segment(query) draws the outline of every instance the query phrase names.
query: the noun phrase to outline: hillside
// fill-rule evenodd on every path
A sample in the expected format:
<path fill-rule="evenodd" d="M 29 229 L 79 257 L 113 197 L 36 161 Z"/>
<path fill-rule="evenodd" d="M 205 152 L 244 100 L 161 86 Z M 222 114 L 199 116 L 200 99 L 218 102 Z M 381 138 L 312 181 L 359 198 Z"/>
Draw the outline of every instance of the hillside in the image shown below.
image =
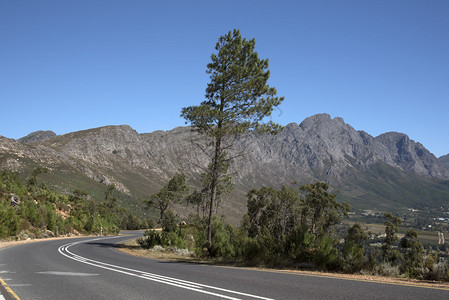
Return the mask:
<path fill-rule="evenodd" d="M 37 142 L 41 142 L 54 137 L 57 135 L 52 131 L 37 131 L 32 133 L 31 133 L 26 136 L 19 139 L 18 141 L 25 144 Z"/>
<path fill-rule="evenodd" d="M 449 154 L 442 156 L 438 158 L 439 161 L 441 165 L 445 167 L 448 171 L 449 169 Z"/>
<path fill-rule="evenodd" d="M 245 154 L 236 159 L 231 167 L 231 172 L 239 171 L 233 176 L 235 187 L 233 194 L 225 198 L 221 205 L 222 212 L 232 216 L 239 216 L 246 207 L 245 193 L 251 188 L 266 185 L 279 186 L 296 181 L 301 184 L 319 180 L 328 182 L 335 191 L 340 191 L 339 198 L 349 202 L 355 209 L 404 209 L 427 206 L 438 206 L 449 199 L 449 170 L 421 144 L 409 139 L 405 134 L 392 132 L 373 137 L 365 132 L 356 130 L 340 118 L 332 118 L 325 113 L 307 118 L 299 124 L 290 123 L 276 136 L 251 134 L 235 141 L 235 148 L 230 155 Z M 176 172 L 184 172 L 192 185 L 197 184 L 200 172 L 207 164 L 207 157 L 192 141 L 196 137 L 188 127 L 179 127 L 172 130 L 140 134 L 127 125 L 109 126 L 49 137 L 44 140 L 26 144 L 0 137 L 0 167 L 29 173 L 34 166 L 43 165 L 53 171 L 45 176 L 60 189 L 70 190 L 75 188 L 95 190 L 97 184 L 114 184 L 118 190 L 129 195 L 134 207 L 139 207 L 138 198 L 147 197 L 158 189 Z"/>

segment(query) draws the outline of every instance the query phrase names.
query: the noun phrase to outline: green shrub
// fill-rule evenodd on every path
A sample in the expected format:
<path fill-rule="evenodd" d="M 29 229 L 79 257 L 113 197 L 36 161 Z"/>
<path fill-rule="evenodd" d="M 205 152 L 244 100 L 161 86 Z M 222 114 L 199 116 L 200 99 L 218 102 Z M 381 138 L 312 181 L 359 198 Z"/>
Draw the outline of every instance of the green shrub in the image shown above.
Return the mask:
<path fill-rule="evenodd" d="M 157 245 L 161 245 L 162 244 L 162 240 L 161 235 L 160 233 L 155 231 L 156 230 L 146 230 L 143 236 L 137 240 L 140 246 L 145 249 L 149 249 L 152 248 Z"/>
<path fill-rule="evenodd" d="M 315 245 L 316 241 L 316 236 L 310 233 L 307 227 L 298 228 L 290 234 L 287 240 L 287 247 L 290 257 L 294 259 L 294 261 L 301 263 L 305 263 L 312 262 L 314 258 Z"/>
<path fill-rule="evenodd" d="M 344 262 L 343 268 L 346 272 L 353 273 L 358 272 L 363 269 L 368 262 L 364 255 L 364 243 L 368 238 L 368 234 L 364 231 L 362 227 L 359 223 L 355 223 L 349 228 L 346 236 L 344 245 L 342 251 Z"/>
<path fill-rule="evenodd" d="M 14 208 L 6 204 L 7 203 L 0 202 L 0 238 L 8 237 L 9 236 L 13 236 L 17 234 L 19 229 L 19 219 Z"/>
<path fill-rule="evenodd" d="M 322 235 L 319 239 L 316 244 L 317 250 L 316 250 L 313 262 L 317 264 L 321 269 L 332 270 L 336 270 L 340 269 L 341 265 L 341 261 L 339 258 L 338 252 L 334 245 L 334 241 L 333 238 L 327 235 Z"/>
<path fill-rule="evenodd" d="M 146 230 L 143 236 L 137 240 L 140 246 L 145 249 L 150 249 L 157 245 L 174 248 L 175 247 L 179 249 L 183 249 L 187 248 L 186 236 L 184 228 L 178 228 L 174 231 L 168 232 L 164 231 L 160 232 L 153 230 Z"/>
<path fill-rule="evenodd" d="M 188 246 L 185 240 L 185 234 L 182 230 L 178 230 L 174 232 L 173 231 L 168 233 L 166 232 L 162 232 L 162 246 L 167 246 L 173 248 L 175 247 L 179 249 L 184 249 Z"/>
<path fill-rule="evenodd" d="M 213 221 L 212 228 L 212 247 L 209 249 L 211 257 L 231 258 L 235 257 L 235 252 L 233 242 L 233 238 L 234 234 L 232 226 L 219 219 L 215 217 Z"/>

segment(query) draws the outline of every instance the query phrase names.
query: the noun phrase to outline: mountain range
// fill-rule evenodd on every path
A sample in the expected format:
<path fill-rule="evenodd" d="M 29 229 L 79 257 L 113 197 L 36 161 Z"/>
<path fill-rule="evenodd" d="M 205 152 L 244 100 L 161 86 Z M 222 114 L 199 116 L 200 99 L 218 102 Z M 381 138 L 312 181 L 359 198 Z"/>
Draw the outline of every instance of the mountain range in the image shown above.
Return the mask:
<path fill-rule="evenodd" d="M 338 117 L 332 118 L 327 114 L 320 114 L 309 117 L 300 123 L 290 123 L 277 135 L 260 135 L 253 133 L 235 140 L 231 155 L 239 154 L 230 167 L 235 188 L 233 193 L 223 199 L 221 205 L 222 212 L 232 216 L 240 216 L 246 207 L 245 195 L 248 190 L 266 185 L 278 187 L 295 181 L 301 184 L 317 181 L 326 181 L 338 195 L 339 200 L 347 201 L 356 209 L 397 210 L 415 208 L 436 207 L 449 204 L 449 155 L 437 158 L 421 144 L 410 139 L 406 134 L 390 132 L 374 137 L 363 131 L 358 131 Z M 117 189 L 127 195 L 136 208 L 140 205 L 136 199 L 147 197 L 158 190 L 175 172 L 184 172 L 191 185 L 198 185 L 200 174 L 208 162 L 207 156 L 192 141 L 199 137 L 188 127 L 179 127 L 172 130 L 140 134 L 127 125 L 116 126 L 108 126 L 60 135 L 50 131 L 39 131 L 17 140 L 0 137 L 0 167 L 26 174 L 36 166 L 45 166 L 51 171 L 43 176 L 55 187 L 67 192 L 77 189 L 98 192 L 108 184 L 114 184 Z"/>

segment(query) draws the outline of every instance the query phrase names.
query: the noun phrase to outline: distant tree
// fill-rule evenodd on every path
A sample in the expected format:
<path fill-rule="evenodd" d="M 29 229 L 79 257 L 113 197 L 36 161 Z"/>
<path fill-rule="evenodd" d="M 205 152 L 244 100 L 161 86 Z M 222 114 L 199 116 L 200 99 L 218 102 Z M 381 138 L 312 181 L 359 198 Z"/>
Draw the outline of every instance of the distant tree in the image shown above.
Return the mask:
<path fill-rule="evenodd" d="M 256 244 L 257 253 L 262 254 L 261 260 L 270 260 L 276 257 L 289 257 L 299 262 L 312 262 L 323 268 L 337 268 L 340 262 L 334 230 L 335 226 L 340 223 L 343 217 L 347 217 L 350 209 L 349 205 L 345 203 L 337 203 L 335 194 L 328 192 L 329 185 L 318 182 L 313 184 L 301 186 L 300 190 L 284 186 L 278 190 L 271 187 L 263 187 L 259 190 L 253 189 L 247 194 L 248 200 L 248 212 L 244 216 L 242 222 L 242 228 Z M 354 241 L 360 239 L 355 231 L 349 237 Z M 300 191 L 305 191 L 304 195 L 300 198 Z"/>
<path fill-rule="evenodd" d="M 300 199 L 298 191 L 290 187 L 283 186 L 279 191 L 271 187 L 263 187 L 259 190 L 253 189 L 247 193 L 248 200 L 247 207 L 248 205 L 249 236 L 252 237 L 269 232 L 271 236 L 279 242 L 294 229 L 299 218 Z"/>
<path fill-rule="evenodd" d="M 48 171 L 48 169 L 43 167 L 36 167 L 32 172 L 31 176 L 30 177 L 27 182 L 27 185 L 30 187 L 36 187 L 37 185 L 37 176 L 40 174 L 47 173 Z"/>
<path fill-rule="evenodd" d="M 123 229 L 132 230 L 136 230 L 141 228 L 142 226 L 142 224 L 140 220 L 134 215 L 130 213 L 128 213 L 128 215 L 123 218 L 122 221 L 121 228 Z"/>
<path fill-rule="evenodd" d="M 364 249 L 363 244 L 368 238 L 368 233 L 365 232 L 362 227 L 359 223 L 354 223 L 348 230 L 345 240 L 344 246 L 342 252 L 346 263 L 346 267 L 347 271 L 351 272 L 355 272 L 360 270 L 363 266 L 364 260 Z"/>
<path fill-rule="evenodd" d="M 399 231 L 398 226 L 403 222 L 399 217 L 395 216 L 388 212 L 386 212 L 384 216 L 386 220 L 384 224 L 386 226 L 385 230 L 385 234 L 386 234 L 382 248 L 384 260 L 392 263 L 396 263 L 400 259 L 400 255 L 399 251 L 393 248 L 393 244 L 398 240 L 396 233 Z"/>
<path fill-rule="evenodd" d="M 281 104 L 283 98 L 276 97 L 276 89 L 271 87 L 267 84 L 270 74 L 268 67 L 268 59 L 261 60 L 255 50 L 255 39 L 247 40 L 242 37 L 239 30 L 234 30 L 219 38 L 215 48 L 218 54 L 211 54 L 211 61 L 207 66 L 207 72 L 210 76 L 210 82 L 206 89 L 206 99 L 198 106 L 191 106 L 182 109 L 181 116 L 187 120 L 199 134 L 207 140 L 206 145 L 212 149 L 212 153 L 207 152 L 211 159 L 208 171 L 210 196 L 207 243 L 210 249 L 212 242 L 212 225 L 214 212 L 217 199 L 217 194 L 221 181 L 230 179 L 227 175 L 229 163 L 232 159 L 227 152 L 232 146 L 232 139 L 238 136 L 255 130 L 260 133 L 276 133 L 281 127 L 273 122 L 261 123 L 264 118 L 271 115 L 273 108 Z"/>
<path fill-rule="evenodd" d="M 423 274 L 424 266 L 424 248 L 421 242 L 417 239 L 418 235 L 415 230 L 409 230 L 405 235 L 400 241 L 400 246 L 405 250 L 404 257 L 403 271 L 404 271 L 411 277 L 418 277 Z"/>
<path fill-rule="evenodd" d="M 350 205 L 345 202 L 341 203 L 337 202 L 335 194 L 329 192 L 329 185 L 324 182 L 318 182 L 301 186 L 300 190 L 306 192 L 302 207 L 301 218 L 301 222 L 304 227 L 308 226 L 311 234 L 316 234 L 320 235 L 328 232 L 335 225 L 340 223 L 344 217 L 349 217 Z"/>
<path fill-rule="evenodd" d="M 105 192 L 105 202 L 111 202 L 115 203 L 117 200 L 118 199 L 114 196 L 115 186 L 114 184 L 111 184 L 107 186 L 107 190 Z"/>
<path fill-rule="evenodd" d="M 247 224 L 248 235 L 252 238 L 254 238 L 262 233 L 267 229 L 272 232 L 273 227 L 277 225 L 275 218 L 272 218 L 278 213 L 269 209 L 276 200 L 277 196 L 277 192 L 274 188 L 270 187 L 263 187 L 259 190 L 255 189 L 250 190 L 247 195 Z"/>
<path fill-rule="evenodd" d="M 187 203 L 196 207 L 197 213 L 199 216 L 201 211 L 203 217 L 205 216 L 206 210 L 207 209 L 206 202 L 206 193 L 202 191 L 196 190 L 194 190 L 186 199 Z"/>
<path fill-rule="evenodd" d="M 148 206 L 151 206 L 159 209 L 160 214 L 159 223 L 163 220 L 164 214 L 176 204 L 184 200 L 187 195 L 189 191 L 189 187 L 186 183 L 186 179 L 184 174 L 178 173 L 172 177 L 169 181 L 160 191 L 156 193 L 151 196 L 150 200 L 146 201 Z"/>

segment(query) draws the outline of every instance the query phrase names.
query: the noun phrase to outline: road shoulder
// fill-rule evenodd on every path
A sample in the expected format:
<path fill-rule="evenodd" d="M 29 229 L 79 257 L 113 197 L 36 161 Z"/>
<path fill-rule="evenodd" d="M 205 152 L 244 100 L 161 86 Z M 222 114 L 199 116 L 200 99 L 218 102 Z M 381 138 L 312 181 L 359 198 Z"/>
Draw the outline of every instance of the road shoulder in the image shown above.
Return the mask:
<path fill-rule="evenodd" d="M 154 251 L 140 248 L 135 240 L 124 242 L 118 250 L 127 254 L 155 260 L 166 261 L 172 261 L 197 263 L 213 265 L 217 267 L 243 269 L 265 272 L 280 273 L 285 274 L 305 276 L 320 277 L 331 278 L 344 280 L 368 282 L 395 285 L 445 290 L 449 290 L 449 283 L 437 281 L 429 281 L 405 278 L 387 277 L 375 275 L 351 274 L 331 273 L 315 271 L 310 271 L 287 269 L 276 269 L 256 267 L 243 267 L 225 263 L 221 264 L 216 261 L 212 262 L 195 258 L 188 257 L 184 257 L 177 255 L 171 255 L 167 253 Z"/>

